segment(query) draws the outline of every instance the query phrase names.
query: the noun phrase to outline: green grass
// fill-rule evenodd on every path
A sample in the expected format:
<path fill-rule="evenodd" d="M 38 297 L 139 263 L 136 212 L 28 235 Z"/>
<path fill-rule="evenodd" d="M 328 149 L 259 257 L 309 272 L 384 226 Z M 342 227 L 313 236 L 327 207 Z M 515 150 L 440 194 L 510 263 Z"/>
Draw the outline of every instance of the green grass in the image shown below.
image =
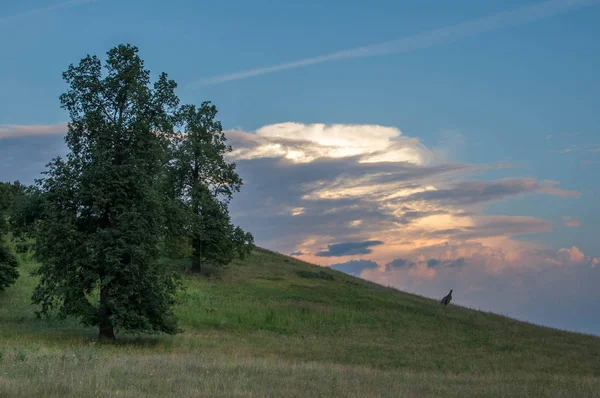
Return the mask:
<path fill-rule="evenodd" d="M 27 274 L 36 265 L 25 255 L 20 256 L 21 277 L 16 284 L 0 295 L 0 396 L 129 396 L 134 397 L 157 396 L 415 396 L 492 396 L 496 397 L 537 396 L 573 397 L 598 396 L 600 389 L 600 338 L 592 336 L 555 330 L 453 305 L 444 308 L 436 301 L 386 288 L 331 270 L 325 269 L 258 248 L 246 261 L 237 261 L 222 270 L 209 271 L 210 277 L 186 276 L 176 311 L 185 333 L 175 336 L 150 336 L 138 337 L 120 334 L 118 344 L 100 344 L 95 341 L 97 330 L 82 327 L 72 321 L 61 323 L 36 320 L 29 296 L 37 281 Z"/>

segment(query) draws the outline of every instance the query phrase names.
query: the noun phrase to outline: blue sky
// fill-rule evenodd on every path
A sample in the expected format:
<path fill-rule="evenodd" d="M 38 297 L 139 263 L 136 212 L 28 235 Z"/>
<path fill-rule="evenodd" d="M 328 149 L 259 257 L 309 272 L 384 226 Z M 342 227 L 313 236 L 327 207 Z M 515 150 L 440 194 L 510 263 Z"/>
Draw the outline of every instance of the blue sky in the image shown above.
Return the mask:
<path fill-rule="evenodd" d="M 164 70 L 179 83 L 178 93 L 183 102 L 210 100 L 217 105 L 224 128 L 236 130 L 230 134 L 234 149 L 246 149 L 234 157 L 247 184 L 231 206 L 236 221 L 255 234 L 259 244 L 324 265 L 375 261 L 381 268 L 365 267 L 363 277 L 428 296 L 442 295 L 454 285 L 456 302 L 569 329 L 600 333 L 600 324 L 584 316 L 600 297 L 593 287 L 600 281 L 600 267 L 591 268 L 600 252 L 597 230 L 600 221 L 598 172 L 600 167 L 599 71 L 600 2 L 596 1 L 386 1 L 302 1 L 147 2 L 139 0 L 56 1 L 52 0 L 4 0 L 0 8 L 0 154 L 0 179 L 32 182 L 49 159 L 66 151 L 61 135 L 67 118 L 57 98 L 66 88 L 60 73 L 89 53 L 101 56 L 118 43 L 133 43 L 155 76 Z M 319 57 L 367 46 L 368 56 L 356 56 L 212 84 L 215 77 Z M 368 168 L 351 156 L 364 156 L 371 151 L 382 151 L 395 161 L 413 160 L 419 171 L 404 166 Z M 373 177 L 381 174 L 413 176 L 384 189 L 407 189 L 402 200 L 377 197 L 368 188 L 384 186 Z M 558 297 L 553 282 L 570 281 L 555 313 L 534 297 Z M 324 149 L 323 136 L 337 136 L 334 146 L 346 148 L 360 142 L 352 151 L 341 155 Z M 486 298 L 481 291 L 512 292 L 514 297 L 504 302 Z M 483 24 L 461 36 L 457 25 L 480 20 Z M 349 245 L 356 247 L 345 255 L 323 256 L 317 255 Z M 275 145 L 284 145 L 266 158 L 255 150 Z M 417 186 L 437 188 L 437 194 L 409 191 Z M 442 30 L 442 39 L 428 43 L 429 32 Z M 534 287 L 526 295 L 518 284 L 530 280 Z M 467 259 L 461 267 L 443 266 L 463 257 Z M 490 29 L 489 15 L 503 22 Z M 379 53 L 371 46 L 392 41 Z M 403 267 L 385 266 L 406 257 Z M 450 242 L 452 249 L 439 250 L 442 242 Z M 291 152 L 305 156 L 300 162 Z"/>

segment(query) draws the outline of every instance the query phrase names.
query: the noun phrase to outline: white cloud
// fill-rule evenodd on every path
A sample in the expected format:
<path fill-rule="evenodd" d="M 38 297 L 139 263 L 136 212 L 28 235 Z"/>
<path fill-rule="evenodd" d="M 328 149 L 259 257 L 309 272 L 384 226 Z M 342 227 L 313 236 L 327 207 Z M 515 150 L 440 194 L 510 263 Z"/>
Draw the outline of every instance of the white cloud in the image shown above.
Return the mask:
<path fill-rule="evenodd" d="M 398 128 L 375 125 L 309 124 L 287 122 L 260 127 L 254 134 L 246 134 L 234 131 L 227 132 L 228 136 L 244 140 L 248 145 L 236 149 L 229 155 L 234 159 L 250 159 L 270 157 L 281 157 L 296 163 L 308 163 L 320 158 L 343 158 L 359 156 L 361 163 L 390 162 L 406 162 L 416 164 L 425 164 L 431 160 L 432 153 L 416 140 L 403 137 L 401 132 Z"/>

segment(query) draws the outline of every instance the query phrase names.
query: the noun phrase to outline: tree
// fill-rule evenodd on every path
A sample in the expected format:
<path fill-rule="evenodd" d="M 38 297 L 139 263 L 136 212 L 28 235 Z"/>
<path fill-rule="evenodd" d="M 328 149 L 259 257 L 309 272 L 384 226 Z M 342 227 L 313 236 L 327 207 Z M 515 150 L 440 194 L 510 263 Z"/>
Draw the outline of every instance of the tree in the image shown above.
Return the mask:
<path fill-rule="evenodd" d="M 17 260 L 9 248 L 4 241 L 4 236 L 8 231 L 8 225 L 7 218 L 11 210 L 17 202 L 22 190 L 21 184 L 18 181 L 12 184 L 0 182 L 0 292 L 4 290 L 15 282 L 19 276 Z"/>
<path fill-rule="evenodd" d="M 215 120 L 218 109 L 207 100 L 198 108 L 192 105 L 184 105 L 179 112 L 179 119 L 183 131 L 174 142 L 174 162 L 172 166 L 172 172 L 176 195 L 185 205 L 190 214 L 188 229 L 192 250 L 192 272 L 200 272 L 203 263 L 222 265 L 229 263 L 237 255 L 243 258 L 255 246 L 252 235 L 233 225 L 228 212 L 228 205 L 234 193 L 239 191 L 243 181 L 235 170 L 236 166 L 234 162 L 228 162 L 225 158 L 226 153 L 232 151 L 232 147 L 226 144 L 226 138 L 220 122 Z"/>
<path fill-rule="evenodd" d="M 20 206 L 22 201 L 25 196 L 26 186 L 17 181 L 12 183 L 8 182 L 0 182 L 0 213 L 3 217 L 0 217 L 0 228 L 4 223 L 4 228 L 8 227 L 7 223 L 15 209 Z"/>
<path fill-rule="evenodd" d="M 25 241 L 29 238 L 35 238 L 35 229 L 36 221 L 40 219 L 42 212 L 43 199 L 41 190 L 36 185 L 30 186 L 22 186 L 21 192 L 17 199 L 13 203 L 12 208 L 8 211 L 9 219 L 9 227 L 14 239 L 17 241 L 17 252 L 19 248 L 29 246 Z"/>
<path fill-rule="evenodd" d="M 169 143 L 173 133 L 173 118 L 178 106 L 178 99 L 174 92 L 176 85 L 164 72 L 153 85 L 135 46 L 120 45 L 108 51 L 104 68 L 98 57 L 88 55 L 76 66 L 70 65 L 63 75 L 70 88 L 60 98 L 62 107 L 69 112 L 70 120 L 65 140 L 70 151 L 65 158 L 54 158 L 38 183 L 41 194 L 41 215 L 36 228 L 36 256 L 43 264 L 33 273 L 41 278 L 32 296 L 33 302 L 41 306 L 41 315 L 55 312 L 59 318 L 76 317 L 85 325 L 98 327 L 100 340 L 115 340 L 115 330 L 137 332 L 174 334 L 179 331 L 171 308 L 178 285 L 174 271 L 159 262 L 160 253 L 158 242 L 166 234 L 168 198 L 164 190 L 164 172 L 169 159 Z"/>
<path fill-rule="evenodd" d="M 8 287 L 12 285 L 19 277 L 18 266 L 17 260 L 8 247 L 3 243 L 5 242 L 0 242 L 0 292 L 4 290 Z"/>

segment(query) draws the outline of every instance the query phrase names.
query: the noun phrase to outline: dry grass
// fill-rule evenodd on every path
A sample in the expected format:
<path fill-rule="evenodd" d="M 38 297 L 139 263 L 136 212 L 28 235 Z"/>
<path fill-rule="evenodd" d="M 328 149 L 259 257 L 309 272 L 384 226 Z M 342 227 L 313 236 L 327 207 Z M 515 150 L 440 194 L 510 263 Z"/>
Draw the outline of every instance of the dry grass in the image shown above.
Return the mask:
<path fill-rule="evenodd" d="M 438 396 L 457 397 L 474 396 L 514 397 L 525 396 L 588 397 L 598 396 L 599 380 L 593 377 L 570 377 L 548 374 L 498 374 L 476 375 L 433 372 L 416 372 L 409 370 L 384 370 L 367 367 L 311 362 L 304 362 L 229 356 L 215 356 L 205 353 L 154 353 L 148 350 L 124 349 L 116 351 L 92 345 L 59 351 L 40 350 L 34 353 L 9 353 L 3 360 L 3 370 L 0 376 L 0 395 L 14 397 L 114 396 L 133 397 L 159 396 L 164 397 L 202 396 L 279 397 L 399 397 L 434 397 Z"/>

